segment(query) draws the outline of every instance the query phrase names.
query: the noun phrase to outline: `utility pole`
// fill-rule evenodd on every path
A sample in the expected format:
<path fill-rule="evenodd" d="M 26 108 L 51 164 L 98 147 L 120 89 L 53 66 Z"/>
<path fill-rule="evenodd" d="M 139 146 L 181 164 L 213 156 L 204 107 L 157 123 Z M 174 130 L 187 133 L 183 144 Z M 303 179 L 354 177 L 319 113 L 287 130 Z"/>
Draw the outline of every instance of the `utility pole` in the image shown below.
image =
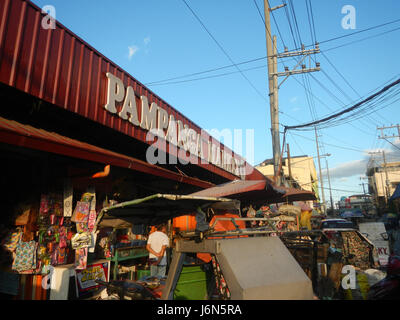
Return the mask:
<path fill-rule="evenodd" d="M 376 129 L 381 130 L 381 136 L 378 138 L 382 139 L 393 138 L 400 138 L 400 126 L 398 123 L 397 125 L 393 125 L 385 127 L 379 127 Z M 392 128 L 397 128 L 397 135 L 393 134 L 392 136 L 385 135 L 383 131 L 383 130 L 388 129 L 394 129 Z"/>
<path fill-rule="evenodd" d="M 329 188 L 330 190 L 330 198 L 332 214 L 333 214 L 334 210 L 333 202 L 332 191 L 330 180 L 330 178 L 328 164 L 327 158 L 325 156 L 326 164 L 327 172 Z"/>
<path fill-rule="evenodd" d="M 387 204 L 390 197 L 390 189 L 389 191 L 390 186 L 390 182 L 388 176 L 387 165 L 385 153 L 382 149 L 382 154 L 384 162 L 384 166 L 386 182 L 386 194 Z"/>
<path fill-rule="evenodd" d="M 323 183 L 322 171 L 321 166 L 319 149 L 318 136 L 317 132 L 317 128 L 315 127 L 316 144 L 317 150 L 318 161 L 319 169 L 319 175 L 320 179 L 319 179 L 321 186 L 322 205 L 322 210 L 325 214 L 326 213 L 325 206 L 325 199 Z"/>
<path fill-rule="evenodd" d="M 288 163 L 289 179 L 289 185 L 292 186 L 293 186 L 292 172 L 291 169 L 291 160 L 290 153 L 289 144 L 287 144 L 287 153 Z"/>
<path fill-rule="evenodd" d="M 280 145 L 279 126 L 278 96 L 277 75 L 273 76 L 277 71 L 277 59 L 276 36 L 272 37 L 271 29 L 270 12 L 274 9 L 270 9 L 268 0 L 264 0 L 264 8 L 265 22 L 266 34 L 267 56 L 268 75 L 269 85 L 270 110 L 271 124 L 271 131 L 273 152 L 274 166 L 274 175 L 276 178 L 279 174 Z M 279 181 L 277 181 L 279 185 Z"/>
<path fill-rule="evenodd" d="M 361 185 L 363 188 L 363 194 L 366 195 L 365 189 L 364 185 L 367 184 L 363 182 L 358 185 Z M 360 177 L 360 179 L 361 179 L 361 178 Z"/>
<path fill-rule="evenodd" d="M 385 153 L 383 150 L 379 152 L 370 152 L 368 153 L 372 155 L 375 154 L 382 154 L 384 164 L 384 168 L 386 180 L 386 188 L 383 181 L 382 174 L 380 174 L 380 176 L 382 181 L 381 181 L 383 192 L 385 199 L 386 204 L 388 204 L 389 196 L 389 181 L 388 176 L 386 158 Z"/>
<path fill-rule="evenodd" d="M 270 8 L 268 0 L 264 0 L 264 7 L 267 53 L 268 76 L 270 107 L 271 127 L 272 145 L 273 149 L 274 171 L 275 182 L 280 185 L 282 180 L 277 178 L 280 176 L 279 164 L 281 155 L 280 146 L 279 119 L 279 115 L 278 92 L 279 88 L 282 84 L 290 75 L 316 71 L 320 70 L 318 62 L 316 68 L 307 69 L 303 63 L 302 70 L 294 70 L 300 65 L 307 55 L 320 52 L 318 44 L 316 44 L 316 49 L 306 50 L 304 45 L 302 45 L 302 50 L 290 52 L 285 47 L 285 52 L 278 54 L 277 49 L 277 43 L 276 36 L 272 36 L 270 13 L 273 11 L 286 6 L 286 3 L 273 8 Z M 303 55 L 303 59 L 297 64 L 291 72 L 288 68 L 285 68 L 285 72 L 278 72 L 277 67 L 277 62 L 278 58 L 293 57 Z M 286 76 L 284 80 L 278 86 L 278 76 Z"/>
<path fill-rule="evenodd" d="M 379 138 L 385 140 L 391 144 L 398 149 L 400 149 L 400 148 L 388 140 L 388 138 L 400 138 L 400 126 L 398 123 L 397 125 L 393 125 L 385 127 L 379 127 L 376 129 L 381 130 L 381 135 Z M 386 152 L 382 151 L 384 162 L 385 169 L 386 185 L 386 195 L 387 203 L 390 196 L 390 181 L 388 177 L 387 166 L 386 160 L 385 153 Z M 393 129 L 396 128 L 397 130 L 397 134 L 392 134 L 392 136 L 389 136 L 384 134 L 384 130 L 389 129 Z"/>

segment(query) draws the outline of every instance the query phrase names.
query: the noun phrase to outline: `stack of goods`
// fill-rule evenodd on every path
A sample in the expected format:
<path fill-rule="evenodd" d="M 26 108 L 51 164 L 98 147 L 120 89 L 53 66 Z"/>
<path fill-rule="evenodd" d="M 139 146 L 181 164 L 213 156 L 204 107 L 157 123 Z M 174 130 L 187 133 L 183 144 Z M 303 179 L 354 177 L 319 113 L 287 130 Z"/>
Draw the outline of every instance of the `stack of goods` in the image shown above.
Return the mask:
<path fill-rule="evenodd" d="M 214 275 L 216 283 L 216 289 L 218 293 L 219 298 L 223 300 L 230 300 L 231 296 L 231 294 L 224 277 L 220 268 L 220 266 L 214 255 L 212 255 L 212 263 Z"/>
<path fill-rule="evenodd" d="M 88 193 L 83 194 L 80 201 L 78 201 L 73 214 L 71 220 L 76 223 L 76 228 L 77 232 L 72 239 L 72 248 L 75 249 L 75 265 L 76 269 L 81 270 L 86 269 L 87 263 L 88 252 L 94 252 L 94 244 L 96 241 L 95 237 L 92 233 L 96 220 L 97 215 L 96 210 L 96 197 L 95 193 Z"/>
<path fill-rule="evenodd" d="M 11 230 L 2 240 L 2 247 L 9 255 L 12 260 L 12 270 L 24 274 L 48 274 L 50 266 L 54 266 L 73 263 L 75 261 L 76 269 L 86 269 L 88 252 L 94 252 L 95 235 L 92 234 L 96 220 L 96 198 L 95 193 L 85 193 L 77 203 L 72 218 L 64 208 L 65 200 L 62 194 L 55 193 L 41 194 L 40 202 L 24 207 L 20 212 L 15 222 L 16 228 Z M 69 206 L 72 206 L 72 198 Z"/>
<path fill-rule="evenodd" d="M 43 274 L 48 272 L 50 265 L 54 266 L 68 263 L 68 259 L 71 255 L 70 240 L 72 236 L 72 228 L 70 219 L 63 216 L 63 196 L 56 193 L 41 194 L 40 203 L 31 204 L 22 209 L 23 213 L 18 215 L 15 221 L 16 229 L 10 231 L 6 237 L 2 242 L 2 247 L 12 254 L 12 270 L 22 274 Z"/>
<path fill-rule="evenodd" d="M 72 235 L 72 226 L 69 218 L 63 216 L 63 199 L 61 195 L 55 194 L 49 194 L 47 195 L 42 195 L 41 197 L 39 213 L 37 223 L 39 231 L 38 232 L 38 255 L 43 267 L 50 265 L 54 266 L 68 263 L 71 253 L 70 242 Z"/>
<path fill-rule="evenodd" d="M 364 241 L 360 237 L 357 233 L 353 231 L 347 232 L 342 232 L 343 244 L 343 253 L 344 257 L 347 257 L 347 262 L 357 268 L 364 270 L 368 269 L 372 267 L 371 256 L 371 252 L 372 248 Z M 353 257 L 348 257 L 353 254 Z"/>

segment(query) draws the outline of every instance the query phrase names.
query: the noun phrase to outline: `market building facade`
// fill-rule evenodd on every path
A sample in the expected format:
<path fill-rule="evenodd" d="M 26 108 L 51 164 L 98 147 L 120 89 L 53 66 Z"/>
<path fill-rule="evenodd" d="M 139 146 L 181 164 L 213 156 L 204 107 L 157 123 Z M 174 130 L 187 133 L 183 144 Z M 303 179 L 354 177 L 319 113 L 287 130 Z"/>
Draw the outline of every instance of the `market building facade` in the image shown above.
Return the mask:
<path fill-rule="evenodd" d="M 5 191 L 3 213 L 0 219 L 2 240 L 11 230 L 10 226 L 20 226 L 19 232 L 10 233 L 16 238 L 6 243 L 14 254 L 22 242 L 32 250 L 35 245 L 38 253 L 31 262 L 31 268 L 12 260 L 12 255 L 2 257 L 1 275 L 3 284 L 1 293 L 21 299 L 49 299 L 49 294 L 44 285 L 43 266 L 48 265 L 62 265 L 87 259 L 88 252 L 79 248 L 79 255 L 61 241 L 70 241 L 76 224 L 83 223 L 77 233 L 83 234 L 92 228 L 93 214 L 112 201 L 130 200 L 156 193 L 187 194 L 234 180 L 261 180 L 265 177 L 245 161 L 155 94 L 60 23 L 55 21 L 55 28 L 43 28 L 42 21 L 47 17 L 38 6 L 27 0 L 6 0 L 0 2 L 0 154 L 2 170 L 1 187 Z M 78 202 L 91 203 L 88 207 L 79 207 L 88 217 L 80 221 L 76 216 Z M 168 158 L 166 162 L 149 162 L 149 149 L 158 160 L 162 154 Z M 17 270 L 20 277 L 14 277 Z"/>

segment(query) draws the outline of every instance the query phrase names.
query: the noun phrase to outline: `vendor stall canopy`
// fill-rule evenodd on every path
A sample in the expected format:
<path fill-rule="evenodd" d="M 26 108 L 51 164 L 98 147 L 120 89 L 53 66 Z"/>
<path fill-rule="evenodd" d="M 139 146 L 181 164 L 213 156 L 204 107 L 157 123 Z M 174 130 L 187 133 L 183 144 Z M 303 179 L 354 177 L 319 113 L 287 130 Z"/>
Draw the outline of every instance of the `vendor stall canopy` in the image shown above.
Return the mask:
<path fill-rule="evenodd" d="M 255 204 L 261 204 L 280 203 L 298 201 L 316 200 L 315 194 L 309 191 L 281 186 L 278 186 L 268 179 L 263 180 L 237 180 L 199 191 L 191 194 L 191 196 L 225 197 L 227 198 L 239 200 L 244 204 L 250 203 Z"/>
<path fill-rule="evenodd" d="M 96 224 L 100 227 L 126 227 L 133 224 L 137 224 L 156 225 L 178 216 L 194 213 L 199 206 L 207 206 L 214 209 L 231 210 L 236 211 L 240 210 L 240 202 L 231 199 L 211 197 L 204 197 L 188 195 L 156 194 L 143 198 L 125 202 L 103 209 L 98 218 Z"/>

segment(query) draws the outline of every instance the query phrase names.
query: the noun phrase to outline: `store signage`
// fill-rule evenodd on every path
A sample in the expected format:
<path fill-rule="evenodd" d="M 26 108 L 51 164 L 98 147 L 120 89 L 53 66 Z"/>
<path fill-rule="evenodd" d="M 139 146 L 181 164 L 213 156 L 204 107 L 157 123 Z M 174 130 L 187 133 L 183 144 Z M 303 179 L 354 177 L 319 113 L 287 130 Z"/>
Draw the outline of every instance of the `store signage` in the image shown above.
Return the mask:
<path fill-rule="evenodd" d="M 379 262 L 381 266 L 385 266 L 388 264 L 389 258 L 389 251 L 390 253 L 389 246 L 389 242 L 387 241 L 376 241 L 375 239 L 374 244 L 376 247 L 378 254 L 378 256 Z"/>
<path fill-rule="evenodd" d="M 109 260 L 104 262 L 100 262 L 89 265 L 88 264 L 86 269 L 80 270 L 75 270 L 76 274 L 76 282 L 77 296 L 79 297 L 87 293 L 100 287 L 96 280 L 100 280 L 105 282 L 109 282 L 110 268 L 110 264 Z"/>
<path fill-rule="evenodd" d="M 210 141 L 209 136 L 206 132 L 199 133 L 185 124 L 180 120 L 176 120 L 174 116 L 153 102 L 149 105 L 148 99 L 145 95 L 140 96 L 141 105 L 139 113 L 134 91 L 131 86 L 125 87 L 122 80 L 112 74 L 107 72 L 107 103 L 103 106 L 107 111 L 113 114 L 117 114 L 120 118 L 129 122 L 133 125 L 141 128 L 177 147 L 200 159 L 204 164 L 211 163 L 233 174 L 243 177 L 245 174 L 245 164 L 244 160 L 233 157 L 233 153 L 222 150 L 219 144 Z M 117 103 L 122 103 L 122 108 L 117 108 Z M 141 115 L 139 120 L 139 114 Z"/>

